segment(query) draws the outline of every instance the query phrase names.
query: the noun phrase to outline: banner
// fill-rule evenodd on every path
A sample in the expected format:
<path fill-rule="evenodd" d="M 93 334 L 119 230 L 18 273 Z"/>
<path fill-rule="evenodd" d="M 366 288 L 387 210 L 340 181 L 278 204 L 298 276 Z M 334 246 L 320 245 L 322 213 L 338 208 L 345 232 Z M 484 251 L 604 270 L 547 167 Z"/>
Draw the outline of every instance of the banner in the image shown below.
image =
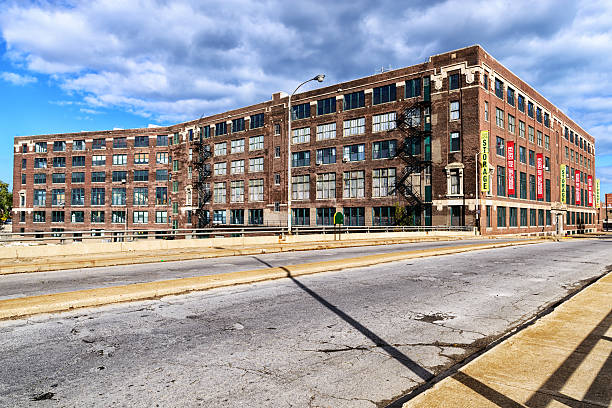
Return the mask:
<path fill-rule="evenodd" d="M 542 199 L 544 198 L 544 194 L 543 167 L 543 156 L 541 153 L 537 153 L 536 157 L 537 173 L 537 179 L 536 183 L 537 187 L 537 199 Z"/>
<path fill-rule="evenodd" d="M 561 203 L 565 204 L 567 201 L 567 169 L 566 165 L 562 164 L 560 167 L 560 199 Z"/>
<path fill-rule="evenodd" d="M 490 189 L 489 161 L 489 131 L 481 131 L 481 141 L 480 146 L 481 144 L 481 192 L 488 192 Z"/>
<path fill-rule="evenodd" d="M 593 189 L 592 176 L 589 175 L 587 178 L 588 194 L 588 199 L 587 197 L 588 203 L 588 207 L 593 207 Z"/>
<path fill-rule="evenodd" d="M 600 203 L 601 199 L 600 194 L 600 179 L 596 179 L 595 188 L 595 194 L 596 204 L 596 208 L 600 209 Z"/>
<path fill-rule="evenodd" d="M 580 172 L 579 170 L 575 170 L 574 178 L 575 188 L 575 195 L 576 205 L 580 205 L 581 203 L 581 187 Z"/>
<path fill-rule="evenodd" d="M 514 160 L 515 154 L 514 148 L 515 150 L 514 141 L 507 141 L 507 177 L 508 183 L 507 192 L 508 196 L 515 196 L 515 164 Z"/>

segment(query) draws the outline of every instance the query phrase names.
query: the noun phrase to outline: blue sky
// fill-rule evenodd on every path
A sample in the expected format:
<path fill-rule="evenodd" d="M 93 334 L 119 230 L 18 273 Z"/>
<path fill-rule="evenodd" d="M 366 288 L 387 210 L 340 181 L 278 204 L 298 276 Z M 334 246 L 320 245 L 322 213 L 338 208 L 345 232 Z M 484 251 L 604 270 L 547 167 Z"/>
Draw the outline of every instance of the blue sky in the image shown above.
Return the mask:
<path fill-rule="evenodd" d="M 13 136 L 171 124 L 270 99 L 272 92 L 292 90 L 299 82 L 322 71 L 328 84 L 373 74 L 380 66 L 397 68 L 425 61 L 430 55 L 478 43 L 565 112 L 596 138 L 597 176 L 602 182 L 602 192 L 612 192 L 612 1 L 495 1 L 396 1 L 340 0 L 332 2 L 265 0 L 260 1 L 146 0 L 0 0 L 0 180 L 12 182 Z"/>

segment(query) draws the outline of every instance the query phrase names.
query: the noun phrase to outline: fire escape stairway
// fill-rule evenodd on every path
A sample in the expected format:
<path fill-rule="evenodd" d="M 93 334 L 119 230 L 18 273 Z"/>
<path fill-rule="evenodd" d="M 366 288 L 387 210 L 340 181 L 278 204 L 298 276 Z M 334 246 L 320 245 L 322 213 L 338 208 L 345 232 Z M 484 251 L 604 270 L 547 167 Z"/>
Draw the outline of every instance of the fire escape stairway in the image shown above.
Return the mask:
<path fill-rule="evenodd" d="M 197 206 L 195 213 L 198 228 L 203 228 L 209 225 L 211 221 L 210 216 L 210 212 L 206 210 L 206 206 L 210 201 L 212 196 L 212 192 L 210 188 L 210 177 L 212 176 L 211 165 L 208 161 L 212 156 L 210 145 L 206 144 L 201 135 L 194 141 L 195 148 L 195 152 L 193 164 L 195 172 L 195 178 L 192 184 L 196 193 L 197 201 Z"/>

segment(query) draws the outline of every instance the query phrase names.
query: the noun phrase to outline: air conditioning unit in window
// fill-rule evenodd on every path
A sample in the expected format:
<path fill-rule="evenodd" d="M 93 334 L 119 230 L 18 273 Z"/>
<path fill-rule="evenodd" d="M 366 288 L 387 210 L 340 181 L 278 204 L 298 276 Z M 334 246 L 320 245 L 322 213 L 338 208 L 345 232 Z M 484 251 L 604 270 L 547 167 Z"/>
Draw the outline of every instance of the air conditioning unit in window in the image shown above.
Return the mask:
<path fill-rule="evenodd" d="M 342 162 L 344 163 L 348 162 L 348 159 L 346 158 L 342 158 Z"/>
<path fill-rule="evenodd" d="M 317 166 L 322 164 L 322 162 L 320 161 L 316 161 L 315 163 Z"/>

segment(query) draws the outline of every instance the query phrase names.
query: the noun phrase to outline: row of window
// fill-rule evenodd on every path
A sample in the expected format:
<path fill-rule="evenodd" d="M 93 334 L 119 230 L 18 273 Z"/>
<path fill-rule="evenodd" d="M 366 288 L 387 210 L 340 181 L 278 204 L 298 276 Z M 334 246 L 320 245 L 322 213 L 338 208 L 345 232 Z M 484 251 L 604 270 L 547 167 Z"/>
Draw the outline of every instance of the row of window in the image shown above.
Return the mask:
<path fill-rule="evenodd" d="M 133 170 L 132 175 L 133 173 L 132 181 L 143 182 L 149 181 L 149 176 L 150 174 L 148 170 Z M 126 182 L 129 180 L 128 175 L 128 171 L 112 171 L 112 182 Z M 107 174 L 105 171 L 98 172 L 93 171 L 90 175 L 90 179 L 92 183 L 99 183 L 106 182 Z M 172 178 L 167 169 L 160 169 L 155 171 L 155 181 L 167 181 Z M 52 184 L 59 184 L 66 183 L 66 173 L 54 173 L 50 175 Z M 71 172 L 70 177 L 72 183 L 85 183 L 85 172 Z M 47 184 L 47 173 L 36 173 L 34 176 L 34 184 Z M 21 174 L 21 184 L 25 185 L 27 181 L 26 174 Z"/>
<path fill-rule="evenodd" d="M 372 159 L 387 159 L 395 157 L 397 146 L 397 140 L 387 140 L 387 141 L 372 142 Z M 366 159 L 365 154 L 365 144 L 355 144 L 342 147 L 342 162 L 348 162 L 363 161 Z M 316 164 L 332 164 L 336 163 L 336 147 L 316 149 Z M 292 167 L 303 167 L 310 166 L 310 161 L 311 151 L 300 151 L 298 152 L 292 152 Z"/>
<path fill-rule="evenodd" d="M 64 211 L 55 210 L 51 212 L 51 217 L 50 221 L 53 223 L 63 223 L 67 221 L 74 223 L 85 223 L 85 211 L 72 211 L 68 213 Z M 136 210 L 132 212 L 132 223 L 137 224 L 149 224 L 149 212 Z M 111 211 L 111 223 L 126 224 L 126 211 Z M 91 223 L 106 223 L 106 212 L 93 210 L 90 215 Z M 33 211 L 31 220 L 35 223 L 47 223 L 47 211 Z M 158 224 L 166 224 L 169 220 L 167 211 L 155 211 L 154 223 Z M 26 212 L 20 212 L 20 222 L 26 222 Z M 66 221 L 66 215 L 70 218 Z"/>
<path fill-rule="evenodd" d="M 581 149 L 589 153 L 594 154 L 594 148 L 588 141 L 584 139 L 572 130 L 565 126 L 564 131 L 564 135 L 565 139 L 574 144 Z"/>
<path fill-rule="evenodd" d="M 257 158 L 253 158 L 248 160 L 249 166 L 248 173 L 256 173 L 264 171 L 264 157 L 259 157 Z M 230 174 L 241 174 L 245 172 L 245 160 L 243 159 L 231 161 Z M 218 176 L 227 174 L 227 162 L 219 162 L 213 164 L 214 175 Z"/>
<path fill-rule="evenodd" d="M 523 95 L 515 93 L 515 90 L 511 86 L 506 86 L 506 91 L 504 96 L 504 83 L 500 78 L 495 78 L 494 85 L 495 94 L 499 99 L 503 100 L 505 99 L 509 105 L 517 107 L 519 111 L 525 113 L 525 98 Z M 527 100 L 527 115 L 532 118 L 535 118 L 539 123 L 543 123 L 546 127 L 550 128 L 550 116 L 548 112 L 543 112 L 542 108 L 538 106 L 534 106 L 533 102 Z M 485 73 L 484 78 L 485 89 L 488 89 L 488 77 Z M 514 95 L 518 95 L 516 99 Z"/>
<path fill-rule="evenodd" d="M 135 153 L 133 156 L 133 164 L 149 164 L 149 155 L 148 151 L 143 153 Z M 114 154 L 112 157 L 112 165 L 128 165 L 128 154 Z M 107 155 L 93 155 L 91 158 L 91 166 L 106 166 Z M 86 167 L 86 156 L 72 156 L 70 159 L 72 167 Z M 169 156 L 168 152 L 159 152 L 155 154 L 155 164 L 169 164 Z M 67 158 L 62 156 L 52 158 L 52 168 L 66 168 Z M 34 159 L 34 168 L 47 168 L 49 163 L 47 158 L 42 158 L 38 157 Z M 22 158 L 22 169 L 27 168 L 27 158 Z"/>
<path fill-rule="evenodd" d="M 519 208 L 513 207 L 497 206 L 497 228 L 514 227 L 539 227 L 552 225 L 552 217 L 551 210 Z M 571 225 L 592 224 L 593 220 L 593 213 L 572 212 L 568 211 L 566 214 L 566 225 Z M 492 206 L 486 206 L 486 227 L 491 228 L 491 216 Z"/>
<path fill-rule="evenodd" d="M 262 150 L 264 147 L 264 138 L 263 134 L 258 136 L 250 137 L 249 140 L 249 151 L 253 151 Z M 230 141 L 231 154 L 239 153 L 243 153 L 245 150 L 245 139 L 238 139 Z M 216 156 L 227 155 L 227 142 L 222 142 L 214 144 L 214 153 Z"/>
<path fill-rule="evenodd" d="M 90 199 L 89 204 L 93 206 L 100 206 L 106 204 L 107 192 L 106 188 L 99 188 L 93 187 L 90 192 Z M 133 192 L 133 205 L 149 205 L 149 187 L 134 187 Z M 84 188 L 74 188 L 69 191 L 68 204 L 75 206 L 81 206 L 85 205 L 85 201 L 86 193 Z M 110 196 L 112 205 L 126 205 L 126 188 L 122 187 L 119 187 L 110 189 Z M 63 206 L 67 204 L 66 199 L 66 190 L 62 188 L 51 190 L 51 204 L 54 206 Z M 168 205 L 169 203 L 167 187 L 155 187 L 155 205 Z M 36 207 L 44 207 L 47 203 L 47 191 L 43 190 L 35 189 L 33 193 L 33 205 Z"/>
<path fill-rule="evenodd" d="M 550 136 L 542 133 L 541 131 L 537 131 L 531 126 L 527 126 L 528 139 L 530 143 L 533 143 L 543 147 L 547 150 L 550 150 Z M 504 111 L 496 107 L 496 125 L 501 128 L 504 128 Z M 516 135 L 516 124 L 515 117 L 508 113 L 508 132 Z M 519 120 L 518 133 L 521 138 L 526 138 L 526 132 L 525 122 Z M 485 120 L 489 121 L 488 102 L 485 102 Z"/>

